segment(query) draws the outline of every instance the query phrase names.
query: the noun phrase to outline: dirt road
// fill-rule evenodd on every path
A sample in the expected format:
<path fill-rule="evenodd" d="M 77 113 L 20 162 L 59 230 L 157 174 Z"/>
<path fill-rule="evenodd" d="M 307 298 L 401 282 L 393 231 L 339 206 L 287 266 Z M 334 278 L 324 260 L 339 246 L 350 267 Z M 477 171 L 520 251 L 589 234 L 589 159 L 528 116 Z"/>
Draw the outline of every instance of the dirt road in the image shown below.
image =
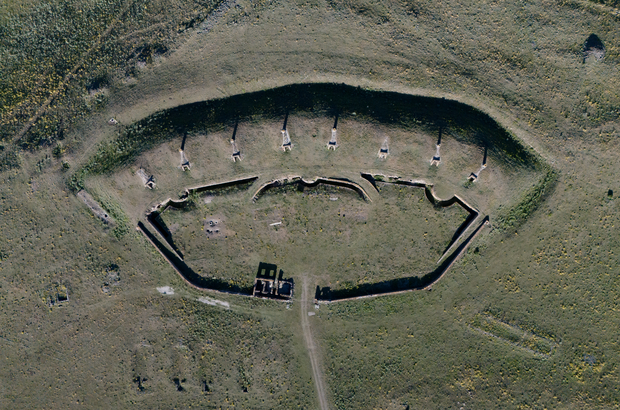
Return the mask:
<path fill-rule="evenodd" d="M 312 305 L 312 300 L 308 296 L 309 289 L 308 286 L 307 278 L 304 278 L 302 286 L 301 309 L 301 320 L 304 337 L 310 359 L 312 370 L 321 410 L 329 410 L 324 384 L 323 377 L 320 369 L 317 349 L 312 336 L 312 331 L 310 326 L 308 313 L 309 311 L 308 307 Z"/>

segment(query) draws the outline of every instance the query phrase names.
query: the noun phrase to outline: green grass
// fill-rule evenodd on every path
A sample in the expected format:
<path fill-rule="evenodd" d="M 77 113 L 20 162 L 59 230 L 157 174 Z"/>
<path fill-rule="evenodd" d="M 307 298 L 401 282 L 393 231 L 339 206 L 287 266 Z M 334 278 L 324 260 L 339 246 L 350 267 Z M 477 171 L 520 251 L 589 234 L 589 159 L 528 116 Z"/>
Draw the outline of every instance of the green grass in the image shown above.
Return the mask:
<path fill-rule="evenodd" d="M 160 406 L 228 406 L 281 408 L 312 407 L 312 386 L 301 341 L 295 335 L 299 311 L 280 304 L 234 298 L 228 299 L 230 310 L 201 303 L 196 299 L 206 295 L 186 289 L 177 276 L 167 274 L 169 267 L 143 238 L 132 230 L 117 240 L 92 216 L 79 199 L 68 193 L 58 173 L 34 174 L 38 189 L 33 192 L 26 176 L 14 171 L 2 173 L 0 228 L 4 234 L 0 251 L 0 303 L 3 313 L 2 343 L 5 350 L 3 361 L 8 368 L 29 368 L 29 376 L 14 389 L 3 393 L 0 401 L 13 407 L 73 406 L 79 404 L 91 407 L 124 405 L 148 408 Z M 67 288 L 70 301 L 49 308 L 47 298 Z M 94 380 L 102 374 L 123 391 L 112 392 Z M 174 296 L 162 296 L 154 288 L 170 285 L 177 291 Z M 36 349 L 37 362 L 22 359 L 21 352 Z M 53 386 L 35 395 L 28 390 L 37 385 Z M 18 319 L 27 310 L 36 314 L 28 323 Z M 120 279 L 109 287 L 111 266 Z M 145 379 L 142 392 L 134 380 L 139 376 Z M 182 380 L 183 392 L 176 391 L 175 378 Z M 34 329 L 47 337 L 32 339 Z M 57 394 L 70 387 L 76 395 Z M 69 252 L 77 257 L 65 259 Z M 24 257 L 36 253 L 36 259 Z"/>
<path fill-rule="evenodd" d="M 105 193 L 92 190 L 93 197 L 107 213 L 111 216 L 114 221 L 114 226 L 111 232 L 116 239 L 119 239 L 125 235 L 130 231 L 130 220 L 117 202 L 109 195 Z"/>
<path fill-rule="evenodd" d="M 546 356 L 550 355 L 554 349 L 555 345 L 552 341 L 538 336 L 514 326 L 505 323 L 491 316 L 485 315 L 476 315 L 471 323 L 473 327 L 505 341 L 524 348 L 536 353 Z"/>
<path fill-rule="evenodd" d="M 443 180 L 434 187 L 448 196 L 456 191 L 491 210 L 491 223 L 498 227 L 497 208 L 502 204 L 504 233 L 481 236 L 432 291 L 322 306 L 311 320 L 332 406 L 340 409 L 527 408 L 618 409 L 618 252 L 618 132 L 620 29 L 614 10 L 586 1 L 543 2 L 382 2 L 298 0 L 281 2 L 244 2 L 217 19 L 210 32 L 198 34 L 192 29 L 217 4 L 197 2 L 137 1 L 88 59 L 82 54 L 115 16 L 121 2 L 4 2 L 0 7 L 0 177 L 0 310 L 2 354 L 0 408 L 133 407 L 275 408 L 315 408 L 314 392 L 300 327 L 297 299 L 288 310 L 283 304 L 227 297 L 231 311 L 195 302 L 200 295 L 186 286 L 148 243 L 132 229 L 117 240 L 67 188 L 63 160 L 76 172 L 93 166 L 77 180 L 111 195 L 133 226 L 149 206 L 169 196 L 177 198 L 180 188 L 276 168 L 286 172 L 301 168 L 311 176 L 331 168 L 383 168 L 375 159 L 377 131 L 399 136 L 382 172 Z M 305 82 L 349 84 L 367 89 L 454 98 L 485 112 L 544 161 L 554 165 L 555 180 L 546 168 L 509 167 L 519 159 L 506 161 L 506 174 L 494 173 L 493 156 L 480 181 L 466 188 L 441 173 L 448 170 L 469 174 L 477 164 L 449 154 L 485 137 L 453 125 L 441 150 L 447 161 L 430 174 L 426 149 L 432 154 L 435 122 L 410 122 L 405 128 L 359 115 L 368 128 L 356 128 L 343 117 L 343 137 L 360 144 L 359 151 L 340 146 L 341 162 L 325 155 L 325 134 L 333 122 L 318 123 L 326 107 L 305 122 L 292 115 L 294 151 L 282 157 L 276 147 L 282 114 L 242 118 L 239 136 L 246 158 L 239 164 L 229 162 L 230 123 L 200 130 L 188 140 L 192 172 L 177 173 L 178 130 L 163 130 L 149 146 L 147 135 L 127 134 L 154 114 L 178 106 Z M 470 330 L 469 325 L 486 312 L 509 326 L 507 340 L 517 328 L 558 344 L 546 360 L 515 346 Z M 17 148 L 8 144 L 81 57 L 84 63 Z M 134 161 L 146 160 L 158 179 L 158 189 L 149 193 L 135 181 Z M 582 47 L 590 33 L 599 36 L 607 49 L 604 60 L 583 62 Z M 39 295 L 54 286 L 66 286 L 71 301 L 50 310 Z M 110 264 L 119 265 L 120 282 L 104 294 Z M 160 295 L 154 288 L 172 285 L 176 295 Z M 88 163 L 101 145 L 104 162 Z M 52 151 L 60 139 L 67 151 L 56 157 Z M 79 6 L 90 12 L 91 20 L 72 12 Z M 111 116 L 122 122 L 120 128 L 106 125 Z M 399 154 L 399 141 L 407 141 L 409 152 Z M 148 378 L 141 393 L 135 378 Z M 400 139 L 406 127 L 416 138 Z M 544 350 L 534 338 L 528 348 Z M 201 140 L 214 151 L 199 150 Z M 176 378 L 185 390 L 177 392 Z"/>
<path fill-rule="evenodd" d="M 521 201 L 505 212 L 501 212 L 497 219 L 496 227 L 502 230 L 514 229 L 526 221 L 529 216 L 535 211 L 548 195 L 552 193 L 558 178 L 557 171 L 552 169 L 548 169 L 545 175 L 529 190 L 522 195 Z"/>
<path fill-rule="evenodd" d="M 166 52 L 181 32 L 201 21 L 217 6 L 217 2 L 188 0 L 183 2 L 141 1 L 130 5 L 117 0 L 97 0 L 86 2 L 58 0 L 41 4 L 34 2 L 26 8 L 17 8 L 7 4 L 0 21 L 1 42 L 0 54 L 5 56 L 0 67 L 0 141 L 13 139 L 29 121 L 48 98 L 56 94 L 45 114 L 34 123 L 20 142 L 20 146 L 33 149 L 39 145 L 50 145 L 65 138 L 65 134 L 72 124 L 104 106 L 106 102 L 105 89 L 109 88 L 114 78 L 136 75 L 136 62 L 149 64 L 153 58 Z"/>
<path fill-rule="evenodd" d="M 321 278 L 321 286 L 329 286 L 334 290 L 344 290 L 361 285 L 425 274 L 433 269 L 468 214 L 458 204 L 448 208 L 436 208 L 426 199 L 423 189 L 390 185 L 381 187 L 381 197 L 371 203 L 365 202 L 352 190 L 321 185 L 300 190 L 295 184 L 283 187 L 270 189 L 254 203 L 247 201 L 247 195 L 241 194 L 214 197 L 208 204 L 201 197 L 182 210 L 169 209 L 160 214 L 166 226 L 173 231 L 172 240 L 181 251 L 187 264 L 201 275 L 220 279 L 245 288 L 252 286 L 259 262 L 276 263 L 286 277 L 293 276 L 298 282 L 302 274 Z M 210 219 L 218 221 L 217 225 L 209 226 Z M 283 222 L 277 226 L 269 226 L 275 222 Z"/>
<path fill-rule="evenodd" d="M 0 149 L 0 171 L 7 171 L 16 168 L 20 167 L 20 160 L 19 151 L 15 147 L 7 146 L 2 145 Z"/>

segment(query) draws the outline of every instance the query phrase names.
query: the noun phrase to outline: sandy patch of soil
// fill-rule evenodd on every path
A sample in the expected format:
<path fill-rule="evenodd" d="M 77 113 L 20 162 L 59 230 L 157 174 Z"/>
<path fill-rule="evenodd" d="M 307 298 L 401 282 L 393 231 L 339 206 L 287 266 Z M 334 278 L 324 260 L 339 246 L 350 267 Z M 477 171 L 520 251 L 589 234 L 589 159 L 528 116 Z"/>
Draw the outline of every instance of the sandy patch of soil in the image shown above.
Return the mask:
<path fill-rule="evenodd" d="M 174 293 L 175 293 L 173 288 L 169 286 L 164 286 L 162 287 L 156 287 L 157 291 L 163 295 L 174 295 Z"/>

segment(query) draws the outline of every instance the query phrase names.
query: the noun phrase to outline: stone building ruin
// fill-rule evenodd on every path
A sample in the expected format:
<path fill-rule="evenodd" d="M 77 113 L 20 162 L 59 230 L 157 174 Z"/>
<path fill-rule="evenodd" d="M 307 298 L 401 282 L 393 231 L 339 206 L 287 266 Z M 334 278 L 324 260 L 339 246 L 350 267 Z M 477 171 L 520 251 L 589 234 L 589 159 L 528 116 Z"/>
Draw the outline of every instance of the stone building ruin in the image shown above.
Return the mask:
<path fill-rule="evenodd" d="M 141 179 L 143 184 L 145 188 L 153 189 L 155 187 L 154 176 L 152 175 L 149 176 L 143 168 L 140 168 L 136 173 Z"/>
<path fill-rule="evenodd" d="M 429 165 L 434 166 L 432 165 L 438 166 L 441 162 L 440 150 L 441 142 L 442 131 L 440 127 L 438 139 L 436 146 L 436 152 L 434 156 L 432 158 Z"/>
<path fill-rule="evenodd" d="M 281 269 L 278 274 L 277 265 L 260 262 L 255 280 L 252 295 L 256 297 L 275 299 L 291 299 L 293 295 L 293 290 L 294 284 L 292 279 L 283 279 L 283 272 Z"/>
<path fill-rule="evenodd" d="M 329 150 L 336 150 L 337 146 L 338 148 L 337 139 L 337 130 L 336 128 L 332 128 L 331 134 L 331 138 L 327 145 Z"/>
<path fill-rule="evenodd" d="M 333 150 L 335 151 L 338 146 L 337 141 L 337 131 L 338 115 L 336 115 L 333 127 L 332 128 L 331 134 L 331 138 L 327 145 L 327 146 L 329 150 Z"/>
<path fill-rule="evenodd" d="M 389 153 L 388 140 L 388 138 L 386 137 L 378 153 L 378 157 L 381 159 L 386 159 Z"/>
<path fill-rule="evenodd" d="M 191 165 L 184 152 L 183 149 L 180 149 L 180 156 L 181 164 L 180 166 L 183 171 L 185 171 L 190 170 L 191 166 Z"/>
<path fill-rule="evenodd" d="M 479 177 L 481 172 L 487 167 L 486 162 L 487 164 L 487 149 L 485 146 L 483 161 L 481 166 L 476 172 L 472 172 L 468 178 L 469 182 L 475 182 L 477 181 Z"/>
<path fill-rule="evenodd" d="M 287 150 L 291 151 L 292 149 L 292 144 L 290 138 L 290 136 L 288 130 L 284 129 L 280 131 L 282 136 L 283 141 L 281 147 L 282 150 L 286 152 Z"/>

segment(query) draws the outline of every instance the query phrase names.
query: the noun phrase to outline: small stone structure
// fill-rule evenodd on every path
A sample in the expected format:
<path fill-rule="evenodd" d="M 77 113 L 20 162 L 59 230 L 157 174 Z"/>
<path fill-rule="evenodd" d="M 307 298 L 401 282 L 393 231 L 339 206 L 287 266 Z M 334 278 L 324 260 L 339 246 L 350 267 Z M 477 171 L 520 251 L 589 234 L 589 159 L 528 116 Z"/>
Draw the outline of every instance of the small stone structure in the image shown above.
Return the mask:
<path fill-rule="evenodd" d="M 140 168 L 136 173 L 141 179 L 143 183 L 145 188 L 153 189 L 155 186 L 154 177 L 153 175 L 149 176 L 143 168 Z"/>
<path fill-rule="evenodd" d="M 600 38 L 596 34 L 591 34 L 584 43 L 583 48 L 583 61 L 585 64 L 586 60 L 592 59 L 594 61 L 599 61 L 603 59 L 605 55 L 606 50 L 604 45 Z"/>
<path fill-rule="evenodd" d="M 468 178 L 469 181 L 472 182 L 476 182 L 479 177 L 480 173 L 486 168 L 486 165 L 484 163 L 476 172 L 472 172 Z"/>
<path fill-rule="evenodd" d="M 183 149 L 181 149 L 179 150 L 180 154 L 180 158 L 181 164 L 180 166 L 183 171 L 185 171 L 190 170 L 191 166 L 191 165 L 184 152 Z"/>
<path fill-rule="evenodd" d="M 378 153 L 378 155 L 380 159 L 384 159 L 388 156 L 389 152 L 388 142 L 388 138 L 386 137 Z"/>
<path fill-rule="evenodd" d="M 432 159 L 431 158 L 430 165 L 433 166 L 433 165 L 438 166 L 441 162 L 440 152 L 441 140 L 442 131 L 440 127 L 438 139 L 436 146 L 436 152 Z"/>
<path fill-rule="evenodd" d="M 436 145 L 436 152 L 432 159 L 431 158 L 430 165 L 433 166 L 433 165 L 437 166 L 439 165 L 441 161 L 440 152 L 440 144 Z"/>
<path fill-rule="evenodd" d="M 256 297 L 275 299 L 291 299 L 293 295 L 293 289 L 294 285 L 292 279 L 282 279 L 283 272 L 280 270 L 279 274 L 278 274 L 276 265 L 264 263 L 260 262 L 252 293 Z"/>
<path fill-rule="evenodd" d="M 237 146 L 236 141 L 236 135 L 238 127 L 238 119 L 234 127 L 232 137 L 230 143 L 231 141 L 232 149 L 232 154 L 231 159 L 232 157 L 233 162 L 236 162 L 238 159 L 239 161 L 242 159 L 240 151 Z"/>
<path fill-rule="evenodd" d="M 487 159 L 487 148 L 485 147 L 483 162 L 480 168 L 476 172 L 472 172 L 468 178 L 469 182 L 476 182 L 479 177 L 481 172 L 488 166 L 486 165 Z"/>
<path fill-rule="evenodd" d="M 281 148 L 285 153 L 287 149 L 290 151 L 292 150 L 292 144 L 291 142 L 289 133 L 287 129 L 282 129 L 281 132 L 282 137 L 283 141 L 281 147 Z"/>
<path fill-rule="evenodd" d="M 69 302 L 69 293 L 67 288 L 63 285 L 57 284 L 59 285 L 53 285 L 44 290 L 42 294 L 46 304 L 50 307 L 59 306 L 65 302 Z"/>
<path fill-rule="evenodd" d="M 331 132 L 331 138 L 327 145 L 328 149 L 332 150 L 336 150 L 337 146 L 338 148 L 337 139 L 337 129 L 334 127 Z"/>
<path fill-rule="evenodd" d="M 241 158 L 242 160 L 240 151 L 237 146 L 236 143 L 235 139 L 232 139 L 231 142 L 232 148 L 233 150 L 231 158 L 232 158 L 233 162 L 236 162 L 238 159 L 240 162 Z"/>

